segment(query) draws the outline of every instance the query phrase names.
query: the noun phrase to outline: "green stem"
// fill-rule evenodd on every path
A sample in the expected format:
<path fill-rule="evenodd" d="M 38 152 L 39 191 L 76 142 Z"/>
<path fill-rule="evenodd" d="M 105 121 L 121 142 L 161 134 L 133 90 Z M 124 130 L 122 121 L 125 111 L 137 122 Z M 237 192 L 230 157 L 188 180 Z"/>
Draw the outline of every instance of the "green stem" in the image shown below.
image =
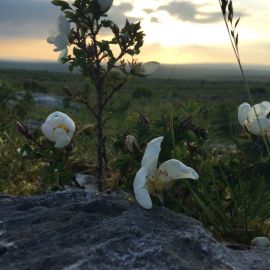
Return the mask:
<path fill-rule="evenodd" d="M 223 15 L 224 20 L 226 27 L 230 40 L 235 56 L 237 60 L 238 65 L 240 69 L 242 78 L 244 83 L 245 88 L 248 94 L 248 97 L 250 102 L 253 107 L 254 113 L 255 111 L 256 118 L 258 122 L 261 133 L 262 135 L 263 133 L 263 131 L 260 122 L 258 118 L 258 115 L 254 106 L 255 103 L 252 97 L 251 93 L 250 88 L 247 82 L 244 71 L 242 67 L 239 51 L 238 51 L 236 46 L 231 36 L 231 35 L 228 23 L 225 15 Z M 270 151 L 267 140 L 266 140 L 265 136 L 262 136 L 268 155 L 269 159 L 270 157 Z"/>
<path fill-rule="evenodd" d="M 176 155 L 175 151 L 176 153 L 175 148 L 176 150 L 175 141 L 174 127 L 173 118 L 173 112 L 172 103 L 170 106 L 170 117 L 169 115 L 170 121 L 170 131 L 171 135 L 172 147 L 172 156 L 174 159 Z"/>

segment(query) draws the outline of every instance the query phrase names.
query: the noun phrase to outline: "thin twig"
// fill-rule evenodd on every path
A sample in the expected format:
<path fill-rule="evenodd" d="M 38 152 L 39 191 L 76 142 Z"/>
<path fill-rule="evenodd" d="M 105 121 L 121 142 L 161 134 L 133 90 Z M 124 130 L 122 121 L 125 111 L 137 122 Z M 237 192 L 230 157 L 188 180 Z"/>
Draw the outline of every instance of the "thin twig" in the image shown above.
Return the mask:
<path fill-rule="evenodd" d="M 128 81 L 129 78 L 130 80 L 131 75 L 128 75 L 124 80 L 111 90 L 111 92 L 109 93 L 105 99 L 104 103 L 103 104 L 103 109 L 111 99 L 116 92 Z"/>

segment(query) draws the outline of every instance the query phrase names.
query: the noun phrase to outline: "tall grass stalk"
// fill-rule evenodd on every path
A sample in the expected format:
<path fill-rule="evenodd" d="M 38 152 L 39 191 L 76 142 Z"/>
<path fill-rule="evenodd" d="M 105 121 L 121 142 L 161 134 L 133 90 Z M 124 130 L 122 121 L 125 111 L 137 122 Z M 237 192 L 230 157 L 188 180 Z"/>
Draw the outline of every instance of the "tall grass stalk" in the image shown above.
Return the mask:
<path fill-rule="evenodd" d="M 171 137 L 172 145 L 172 157 L 175 158 L 176 153 L 175 149 L 176 149 L 175 141 L 174 126 L 173 111 L 173 106 L 174 105 L 170 104 L 170 110 L 169 114 L 170 128 Z"/>
<path fill-rule="evenodd" d="M 268 154 L 269 160 L 270 158 L 270 151 L 268 143 L 266 139 L 266 136 L 263 135 L 263 131 L 260 122 L 258 118 L 258 116 L 255 106 L 254 108 L 255 103 L 251 93 L 250 87 L 246 79 L 246 78 L 242 65 L 241 61 L 240 54 L 238 47 L 239 36 L 238 33 L 236 35 L 236 28 L 240 20 L 240 16 L 237 20 L 233 26 L 233 7 L 232 0 L 219 0 L 219 3 L 222 11 L 223 17 L 229 37 L 238 65 L 240 69 L 245 88 L 247 92 L 249 100 L 252 106 L 256 116 L 263 139 Z M 227 14 L 227 7 L 229 12 L 227 16 Z"/>

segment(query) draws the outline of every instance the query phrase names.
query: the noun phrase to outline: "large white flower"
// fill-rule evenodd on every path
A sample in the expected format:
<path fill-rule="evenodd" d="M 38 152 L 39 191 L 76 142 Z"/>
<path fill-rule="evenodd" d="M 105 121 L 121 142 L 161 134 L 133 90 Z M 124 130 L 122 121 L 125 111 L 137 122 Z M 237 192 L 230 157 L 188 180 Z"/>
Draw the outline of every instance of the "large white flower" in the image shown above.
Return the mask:
<path fill-rule="evenodd" d="M 113 2 L 113 0 L 97 0 L 98 4 L 99 4 L 100 10 L 102 13 L 106 13 L 111 7 Z"/>
<path fill-rule="evenodd" d="M 69 36 L 71 29 L 70 30 L 70 25 L 67 19 L 62 15 L 61 14 L 58 18 L 57 26 L 55 30 L 53 31 L 52 35 L 47 38 L 47 42 L 51 44 L 54 44 L 56 48 L 53 50 L 57 52 L 59 51 L 61 52 L 58 58 L 60 61 L 63 57 L 67 56 L 67 47 L 69 43 Z"/>
<path fill-rule="evenodd" d="M 161 148 L 161 143 L 164 137 L 159 137 L 154 139 L 148 143 L 141 163 L 141 168 L 137 173 L 134 180 L 133 186 L 135 197 L 137 201 L 143 208 L 150 209 L 152 208 L 152 201 L 149 193 L 151 190 L 151 185 L 156 186 L 163 186 L 169 182 L 173 180 L 187 178 L 196 179 L 200 178 L 199 177 L 195 170 L 187 166 L 178 160 L 174 159 L 171 159 L 163 163 L 157 168 L 158 159 Z"/>
<path fill-rule="evenodd" d="M 253 106 L 250 106 L 250 104 L 246 102 L 241 104 L 238 109 L 238 119 L 240 124 L 244 127 L 251 133 L 255 135 L 270 136 L 270 121 L 269 117 L 270 111 L 270 102 L 266 101 L 264 101 L 260 103 Z"/>
<path fill-rule="evenodd" d="M 55 142 L 55 147 L 58 148 L 62 148 L 68 145 L 71 141 L 73 134 L 75 131 L 75 124 L 73 120 L 67 115 L 61 112 L 56 111 L 48 116 L 45 122 L 42 126 L 41 129 L 45 137 L 49 140 L 53 142 Z"/>

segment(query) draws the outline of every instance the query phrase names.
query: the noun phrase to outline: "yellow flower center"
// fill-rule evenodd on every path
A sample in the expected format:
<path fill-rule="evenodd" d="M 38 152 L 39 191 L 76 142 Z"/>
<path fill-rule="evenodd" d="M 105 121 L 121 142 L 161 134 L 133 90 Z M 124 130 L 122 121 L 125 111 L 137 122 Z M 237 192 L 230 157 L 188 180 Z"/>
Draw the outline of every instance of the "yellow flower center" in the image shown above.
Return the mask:
<path fill-rule="evenodd" d="M 67 134 L 69 130 L 64 124 L 62 124 L 60 125 L 56 128 L 60 128 L 64 130 L 64 132 L 65 130 Z"/>
<path fill-rule="evenodd" d="M 150 193 L 154 195 L 158 193 L 159 193 L 164 190 L 165 186 L 164 180 L 163 182 L 159 177 L 152 177 L 147 180 L 147 186 Z"/>
<path fill-rule="evenodd" d="M 164 190 L 172 187 L 173 183 L 173 181 L 168 181 L 168 174 L 167 171 L 159 171 L 157 175 L 148 178 L 146 184 L 149 192 L 153 195 L 157 195 L 163 191 Z M 167 181 L 163 181 L 166 179 Z"/>

